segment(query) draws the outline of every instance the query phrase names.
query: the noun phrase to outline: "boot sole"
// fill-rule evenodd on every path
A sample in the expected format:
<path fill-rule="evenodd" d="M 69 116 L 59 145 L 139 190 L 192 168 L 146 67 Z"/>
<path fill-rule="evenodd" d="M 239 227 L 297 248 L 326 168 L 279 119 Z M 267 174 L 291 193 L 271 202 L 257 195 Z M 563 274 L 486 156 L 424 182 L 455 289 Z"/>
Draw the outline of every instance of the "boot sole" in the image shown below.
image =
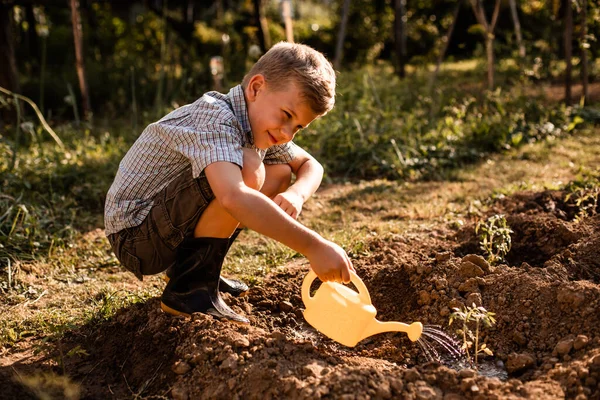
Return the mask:
<path fill-rule="evenodd" d="M 161 303 L 161 307 L 162 311 L 172 316 L 182 316 L 187 318 L 191 318 L 191 315 L 174 309 L 166 305 L 162 302 Z M 247 325 L 251 324 L 249 322 L 245 322 L 233 320 L 228 318 L 221 318 L 217 317 L 217 318 L 241 325 Z M 206 315 L 210 315 L 214 317 L 211 313 Z"/>
<path fill-rule="evenodd" d="M 247 291 L 241 292 L 237 295 L 233 295 L 232 293 L 232 296 L 237 297 L 244 297 L 248 295 L 249 291 L 248 289 Z M 165 273 L 162 277 L 162 280 L 166 283 L 167 283 L 171 280 L 170 279 Z M 183 315 L 188 315 L 186 314 L 180 314 Z"/>

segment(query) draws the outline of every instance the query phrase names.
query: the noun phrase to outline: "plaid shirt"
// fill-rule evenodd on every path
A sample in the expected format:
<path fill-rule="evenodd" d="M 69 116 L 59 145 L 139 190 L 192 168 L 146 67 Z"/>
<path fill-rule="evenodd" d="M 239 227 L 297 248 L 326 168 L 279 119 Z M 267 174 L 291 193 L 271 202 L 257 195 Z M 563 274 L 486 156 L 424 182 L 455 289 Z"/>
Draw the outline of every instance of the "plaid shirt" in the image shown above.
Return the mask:
<path fill-rule="evenodd" d="M 141 224 L 152 208 L 154 196 L 164 188 L 176 177 L 191 166 L 193 175 L 196 179 L 208 165 L 215 162 L 224 161 L 243 166 L 243 148 L 251 148 L 256 150 L 266 164 L 289 163 L 294 157 L 294 143 L 273 146 L 267 150 L 258 149 L 254 145 L 244 95 L 243 88 L 239 85 L 231 89 L 227 95 L 216 92 L 208 92 L 193 103 L 180 107 L 146 128 L 127 153 L 121 162 L 114 181 L 107 195 L 105 206 L 105 221 L 106 235 Z"/>

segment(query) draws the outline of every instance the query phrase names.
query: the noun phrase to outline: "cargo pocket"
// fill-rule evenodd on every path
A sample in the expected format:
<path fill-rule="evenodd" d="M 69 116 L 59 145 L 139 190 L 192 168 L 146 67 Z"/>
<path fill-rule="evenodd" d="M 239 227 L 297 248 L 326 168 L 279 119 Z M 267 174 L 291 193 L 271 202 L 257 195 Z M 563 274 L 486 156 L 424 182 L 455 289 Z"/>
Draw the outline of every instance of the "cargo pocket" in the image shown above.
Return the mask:
<path fill-rule="evenodd" d="M 156 225 L 155 227 L 164 244 L 171 250 L 175 250 L 180 245 L 184 238 L 184 234 L 181 230 L 174 226 L 170 216 L 169 211 L 163 199 L 161 199 L 159 203 L 155 205 L 152 210 L 153 216 L 153 220 Z"/>
<path fill-rule="evenodd" d="M 140 259 L 132 254 L 125 250 L 122 250 L 122 253 L 120 259 L 121 264 L 129 271 L 133 273 L 138 279 L 143 280 L 143 276 L 141 272 L 140 263 Z"/>

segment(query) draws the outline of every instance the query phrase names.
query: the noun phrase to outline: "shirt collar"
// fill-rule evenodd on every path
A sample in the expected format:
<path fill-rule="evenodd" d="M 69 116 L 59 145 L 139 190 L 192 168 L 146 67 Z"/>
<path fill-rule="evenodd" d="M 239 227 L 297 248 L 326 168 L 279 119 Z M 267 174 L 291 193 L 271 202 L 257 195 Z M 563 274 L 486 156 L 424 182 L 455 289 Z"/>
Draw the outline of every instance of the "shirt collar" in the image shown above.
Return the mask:
<path fill-rule="evenodd" d="M 233 109 L 235 115 L 240 123 L 245 134 L 253 139 L 251 132 L 251 128 L 245 99 L 244 95 L 244 91 L 241 85 L 237 85 L 228 92 L 227 96 L 231 102 Z"/>

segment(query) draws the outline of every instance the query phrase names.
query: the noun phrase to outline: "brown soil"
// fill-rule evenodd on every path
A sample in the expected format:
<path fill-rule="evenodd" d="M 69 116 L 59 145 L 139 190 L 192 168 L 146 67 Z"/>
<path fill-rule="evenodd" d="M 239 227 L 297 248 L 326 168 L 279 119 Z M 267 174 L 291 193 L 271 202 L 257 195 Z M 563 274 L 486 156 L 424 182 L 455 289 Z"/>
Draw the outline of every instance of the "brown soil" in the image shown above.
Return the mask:
<path fill-rule="evenodd" d="M 600 216 L 574 221 L 574 207 L 564 202 L 564 193 L 548 191 L 541 193 L 519 193 L 494 204 L 489 214 L 504 213 L 513 231 L 513 248 L 504 265 L 491 266 L 481 257 L 472 219 L 458 232 L 444 228 L 377 239 L 368 244 L 368 250 L 353 263 L 369 289 L 380 321 L 420 321 L 426 325 L 438 325 L 451 334 L 456 326 L 447 327 L 451 307 L 475 303 L 497 313 L 496 327 L 482 331 L 482 339 L 495 353 L 481 364 L 479 371 L 447 362 L 428 362 L 421 349 L 400 332 L 371 336 L 350 349 L 327 339 L 303 322 L 300 286 L 308 266 L 302 260 L 269 277 L 263 284 L 252 288 L 247 298 L 225 298 L 234 310 L 251 318 L 251 326 L 239 326 L 196 313 L 191 320 L 168 317 L 158 309 L 158 299 L 124 309 L 107 322 L 81 328 L 53 346 L 56 358 L 21 360 L 12 365 L 23 373 L 44 367 L 66 375 L 82 386 L 82 398 L 96 399 L 164 396 L 177 399 L 364 398 L 443 399 L 578 398 L 600 399 Z M 1 397 L 28 398 L 24 389 L 6 371 L 0 375 Z M 59 357 L 77 346 L 89 354 Z"/>

